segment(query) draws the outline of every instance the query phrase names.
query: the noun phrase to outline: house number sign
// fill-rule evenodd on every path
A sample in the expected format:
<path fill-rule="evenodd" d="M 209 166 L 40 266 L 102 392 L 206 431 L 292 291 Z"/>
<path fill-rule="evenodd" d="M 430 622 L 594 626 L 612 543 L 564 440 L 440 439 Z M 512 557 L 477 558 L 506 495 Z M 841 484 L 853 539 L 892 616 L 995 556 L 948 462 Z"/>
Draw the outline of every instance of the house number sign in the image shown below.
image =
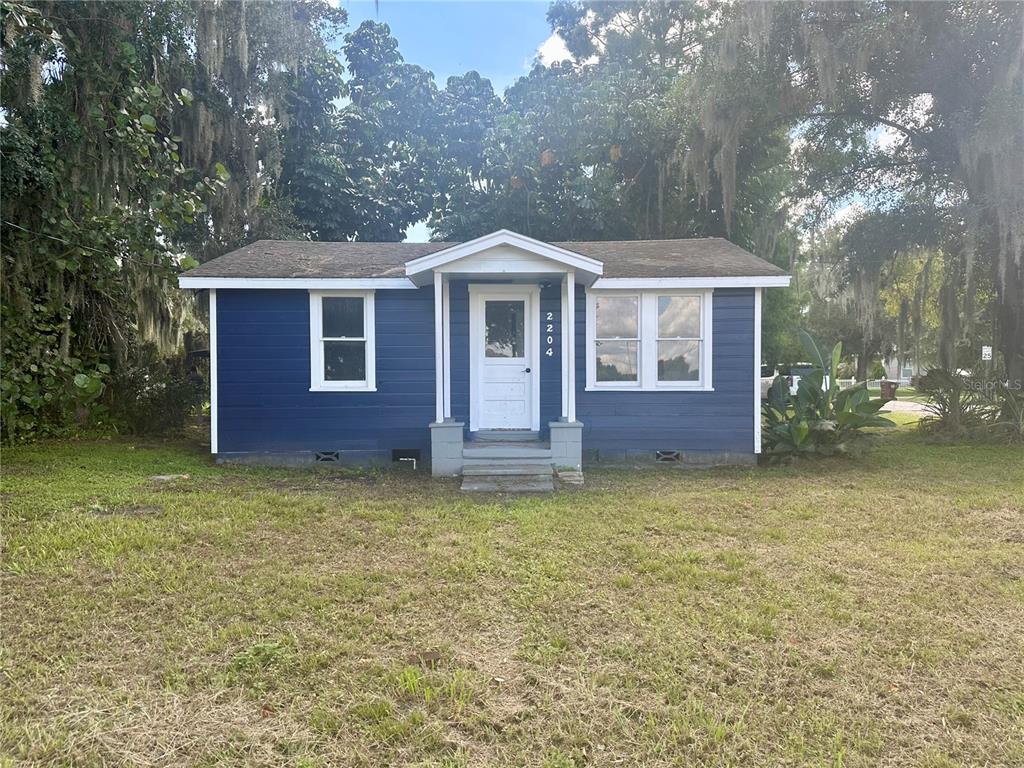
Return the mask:
<path fill-rule="evenodd" d="M 544 354 L 549 357 L 553 357 L 554 327 L 554 313 L 549 311 L 545 313 L 544 337 L 545 345 Z"/>

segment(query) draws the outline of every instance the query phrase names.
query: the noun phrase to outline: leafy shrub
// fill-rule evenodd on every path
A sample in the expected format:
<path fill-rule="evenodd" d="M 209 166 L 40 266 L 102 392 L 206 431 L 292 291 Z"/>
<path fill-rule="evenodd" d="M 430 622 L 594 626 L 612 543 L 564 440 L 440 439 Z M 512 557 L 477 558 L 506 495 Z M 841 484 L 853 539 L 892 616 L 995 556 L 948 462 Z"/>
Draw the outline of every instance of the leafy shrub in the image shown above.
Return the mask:
<path fill-rule="evenodd" d="M 116 376 L 111 388 L 113 395 L 110 407 L 114 418 L 120 427 L 132 433 L 155 435 L 165 434 L 183 427 L 189 414 L 202 403 L 205 390 L 202 379 L 194 368 L 188 365 L 184 357 L 160 359 L 150 347 L 144 350 L 142 362 L 128 366 Z"/>
<path fill-rule="evenodd" d="M 66 435 L 105 416 L 105 407 L 99 401 L 106 389 L 112 369 L 94 353 L 91 360 L 84 360 L 72 354 L 61 354 L 61 339 L 65 325 L 59 315 L 46 305 L 36 302 L 22 312 L 5 303 L 2 310 L 3 340 L 0 356 L 0 419 L 3 441 L 11 442 Z"/>
<path fill-rule="evenodd" d="M 934 368 L 917 380 L 917 389 L 929 398 L 926 408 L 929 414 L 920 421 L 920 428 L 935 437 L 943 439 L 956 440 L 979 434 L 989 417 L 990 406 L 983 398 L 980 390 L 970 387 L 966 378 L 959 374 L 940 368 Z"/>
<path fill-rule="evenodd" d="M 996 391 L 998 400 L 995 423 L 991 426 L 996 436 L 1015 443 L 1024 443 L 1024 389 L 1018 381 L 1014 387 L 1010 382 L 1000 383 Z"/>
<path fill-rule="evenodd" d="M 837 384 L 841 344 L 836 344 L 828 361 L 829 386 L 825 387 L 826 359 L 819 346 L 806 332 L 800 331 L 801 341 L 815 366 L 813 371 L 800 379 L 795 396 L 790 394 L 788 380 L 781 376 L 776 378 L 771 387 L 763 411 L 765 426 L 763 437 L 765 452 L 769 457 L 824 456 L 849 452 L 866 434 L 862 431 L 869 427 L 890 427 L 894 423 L 877 414 L 884 403 L 880 398 L 871 399 L 864 382 L 840 390 Z"/>
<path fill-rule="evenodd" d="M 963 375 L 935 367 L 917 381 L 918 389 L 930 398 L 927 407 L 929 414 L 921 421 L 920 428 L 936 440 L 953 441 L 968 440 L 972 441 L 1003 440 L 1014 442 L 1024 442 L 1024 390 L 1010 382 L 972 381 Z"/>

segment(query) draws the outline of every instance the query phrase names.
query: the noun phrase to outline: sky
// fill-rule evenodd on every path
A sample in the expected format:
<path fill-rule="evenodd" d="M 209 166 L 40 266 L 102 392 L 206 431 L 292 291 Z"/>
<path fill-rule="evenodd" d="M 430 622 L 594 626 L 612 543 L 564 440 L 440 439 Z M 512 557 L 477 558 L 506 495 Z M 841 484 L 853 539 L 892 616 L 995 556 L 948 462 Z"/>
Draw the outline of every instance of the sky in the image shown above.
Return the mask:
<path fill-rule="evenodd" d="M 448 77 L 474 70 L 490 80 L 496 92 L 500 94 L 517 79 L 527 74 L 537 56 L 545 64 L 568 57 L 564 43 L 552 33 L 546 18 L 548 0 L 448 2 L 397 0 L 339 0 L 338 5 L 349 13 L 349 30 L 354 30 L 362 21 L 371 20 L 388 24 L 404 59 L 432 71 L 439 87 L 443 88 Z M 429 240 L 430 232 L 424 221 L 406 230 L 406 242 L 422 242 Z"/>
<path fill-rule="evenodd" d="M 564 46 L 552 33 L 546 18 L 548 0 L 512 2 L 505 0 L 491 2 L 481 1 L 448 2 L 397 0 L 339 0 L 338 5 L 349 13 L 349 29 L 354 29 L 365 19 L 389 24 L 404 59 L 432 71 L 439 87 L 443 88 L 448 77 L 473 70 L 490 79 L 499 94 L 519 77 L 527 74 L 538 52 L 546 62 L 565 55 Z"/>

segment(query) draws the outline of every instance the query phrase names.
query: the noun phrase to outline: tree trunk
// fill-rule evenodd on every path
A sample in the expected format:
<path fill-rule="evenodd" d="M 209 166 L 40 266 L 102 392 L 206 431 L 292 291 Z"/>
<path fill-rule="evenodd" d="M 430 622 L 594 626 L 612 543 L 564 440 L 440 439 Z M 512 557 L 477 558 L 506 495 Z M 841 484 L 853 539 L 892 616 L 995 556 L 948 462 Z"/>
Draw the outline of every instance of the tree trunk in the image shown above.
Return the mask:
<path fill-rule="evenodd" d="M 1003 280 L 997 292 L 997 313 L 999 321 L 999 345 L 1003 358 L 1007 376 L 1012 387 L 1017 383 L 1024 387 L 1024 264 L 1018 266 L 1012 263 L 1004 271 Z"/>
<path fill-rule="evenodd" d="M 857 357 L 856 380 L 859 382 L 867 379 L 870 356 L 867 342 L 862 347 L 861 353 Z"/>

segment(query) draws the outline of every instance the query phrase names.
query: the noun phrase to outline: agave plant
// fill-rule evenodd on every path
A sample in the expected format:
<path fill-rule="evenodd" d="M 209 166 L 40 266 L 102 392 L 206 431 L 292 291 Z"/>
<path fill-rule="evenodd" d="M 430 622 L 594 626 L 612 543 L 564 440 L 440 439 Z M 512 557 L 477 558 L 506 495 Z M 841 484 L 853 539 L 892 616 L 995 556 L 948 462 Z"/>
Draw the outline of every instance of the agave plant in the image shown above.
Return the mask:
<path fill-rule="evenodd" d="M 762 441 L 769 456 L 828 455 L 849 452 L 854 442 L 865 436 L 863 430 L 870 427 L 892 427 L 895 423 L 877 413 L 885 403 L 881 398 L 871 398 L 864 381 L 842 390 L 837 384 L 842 345 L 837 343 L 828 358 L 810 335 L 801 330 L 799 338 L 815 367 L 810 374 L 801 378 L 795 394 L 790 394 L 788 382 L 782 375 L 773 382 L 762 410 L 765 424 Z"/>

